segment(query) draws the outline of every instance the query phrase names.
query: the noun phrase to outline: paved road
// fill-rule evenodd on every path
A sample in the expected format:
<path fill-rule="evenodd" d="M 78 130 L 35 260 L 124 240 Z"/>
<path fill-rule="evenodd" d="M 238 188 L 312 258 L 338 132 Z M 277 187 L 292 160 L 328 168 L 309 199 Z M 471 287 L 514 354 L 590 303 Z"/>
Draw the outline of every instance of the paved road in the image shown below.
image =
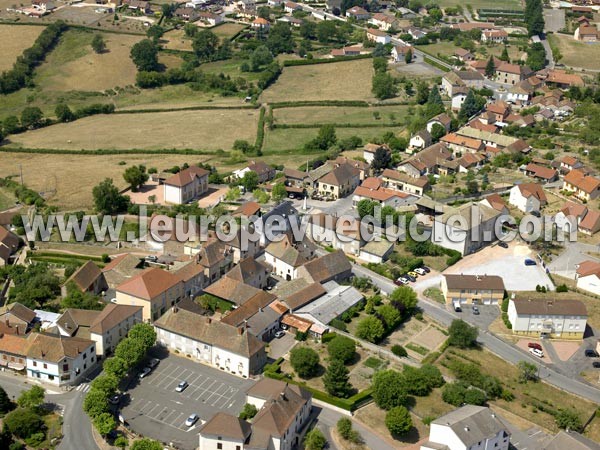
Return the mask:
<path fill-rule="evenodd" d="M 553 385 L 566 391 L 600 404 L 600 390 L 583 382 L 561 374 L 542 364 L 540 371 L 540 378 Z M 479 335 L 478 342 L 503 359 L 513 364 L 517 364 L 521 359 L 540 364 L 539 360 L 532 357 L 527 353 L 505 342 L 491 334 L 486 330 L 482 330 Z M 454 319 L 461 318 L 469 322 L 473 321 L 469 315 L 459 315 L 448 310 L 443 306 L 433 302 L 419 295 L 419 306 L 425 313 L 439 322 L 448 326 Z M 391 281 L 361 266 L 353 265 L 353 273 L 358 276 L 369 277 L 382 291 L 389 294 L 397 287 Z M 417 292 L 422 288 L 417 282 L 414 287 Z"/>
<path fill-rule="evenodd" d="M 543 12 L 545 23 L 545 32 L 556 32 L 564 28 L 566 23 L 565 20 L 565 9 L 544 9 Z"/>
<path fill-rule="evenodd" d="M 69 437 L 62 440 L 57 449 L 60 450 L 99 450 L 93 438 L 91 424 L 88 417 L 83 411 L 82 406 L 84 395 L 83 390 L 74 390 L 67 392 L 59 392 L 47 391 L 46 398 L 47 402 L 61 406 L 64 410 L 63 429 L 63 435 Z M 16 399 L 23 390 L 30 389 L 33 384 L 27 381 L 25 377 L 8 372 L 0 372 L 0 384 L 12 399 Z"/>
<path fill-rule="evenodd" d="M 573 279 L 575 277 L 576 265 L 586 260 L 593 260 L 600 261 L 599 259 L 586 254 L 586 252 L 595 253 L 600 253 L 600 245 L 594 245 L 577 242 L 571 242 L 565 241 L 564 245 L 565 249 L 561 254 L 548 264 L 548 267 L 552 273 Z"/>

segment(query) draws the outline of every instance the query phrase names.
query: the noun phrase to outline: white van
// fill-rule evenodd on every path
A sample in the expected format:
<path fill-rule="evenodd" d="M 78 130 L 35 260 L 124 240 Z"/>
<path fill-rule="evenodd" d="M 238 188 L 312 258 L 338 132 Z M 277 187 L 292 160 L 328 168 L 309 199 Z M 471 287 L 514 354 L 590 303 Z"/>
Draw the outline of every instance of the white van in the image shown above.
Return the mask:
<path fill-rule="evenodd" d="M 536 348 L 529 348 L 529 352 L 535 356 L 540 357 L 538 358 L 543 358 L 544 356 L 544 355 L 543 351 Z"/>

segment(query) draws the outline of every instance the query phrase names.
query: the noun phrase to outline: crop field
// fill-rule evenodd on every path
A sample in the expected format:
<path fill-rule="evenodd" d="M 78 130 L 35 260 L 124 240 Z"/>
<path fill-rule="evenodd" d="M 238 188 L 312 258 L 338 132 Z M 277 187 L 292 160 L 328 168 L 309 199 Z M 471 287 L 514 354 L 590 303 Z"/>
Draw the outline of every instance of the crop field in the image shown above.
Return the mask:
<path fill-rule="evenodd" d="M 597 44 L 588 44 L 574 40 L 572 35 L 566 35 L 556 33 L 548 35 L 548 39 L 551 45 L 558 47 L 563 57 L 559 62 L 569 67 L 577 69 L 581 68 L 583 69 L 600 70 L 600 58 L 598 57 L 600 48 Z"/>
<path fill-rule="evenodd" d="M 263 148 L 264 153 L 275 154 L 288 151 L 294 153 L 303 148 L 304 144 L 317 136 L 319 128 L 301 128 L 299 129 L 281 129 L 267 130 L 265 137 L 265 142 Z M 338 139 L 343 139 L 352 136 L 358 136 L 362 138 L 364 143 L 376 137 L 381 137 L 384 133 L 397 130 L 397 128 L 391 127 L 369 127 L 367 128 L 336 128 L 336 135 Z"/>
<path fill-rule="evenodd" d="M 122 175 L 126 168 L 131 165 L 144 164 L 149 168 L 154 167 L 160 171 L 184 163 L 193 164 L 202 162 L 208 157 L 195 155 L 105 155 L 99 156 L 1 153 L 2 163 L 0 167 L 0 177 L 19 174 L 19 165 L 22 165 L 24 181 L 28 187 L 40 192 L 46 192 L 49 203 L 57 206 L 63 210 L 90 209 L 93 205 L 92 188 L 105 178 L 112 178 L 116 186 L 123 189 L 127 186 Z"/>
<path fill-rule="evenodd" d="M 24 50 L 32 46 L 35 41 L 44 28 L 40 26 L 30 26 L 0 25 L 0 55 L 3 55 L 0 59 L 0 72 L 10 69 L 13 65 L 17 57 L 21 55 Z"/>
<path fill-rule="evenodd" d="M 408 106 L 402 105 L 395 105 L 391 106 L 355 107 L 324 107 L 312 106 L 308 107 L 276 108 L 273 112 L 275 124 L 320 124 L 324 123 L 357 124 L 377 124 L 400 123 L 407 114 Z"/>
<path fill-rule="evenodd" d="M 119 86 L 124 86 L 134 84 L 137 70 L 130 57 L 131 46 L 143 38 L 138 36 L 115 34 L 103 34 L 108 49 L 101 54 L 94 53 L 90 45 L 95 33 L 73 30 L 69 30 L 61 36 L 60 42 L 36 71 L 35 82 L 47 90 L 66 91 L 99 91 Z"/>
<path fill-rule="evenodd" d="M 212 150 L 223 149 L 230 149 L 235 139 L 245 139 L 253 143 L 255 138 L 259 111 L 250 110 L 212 110 L 177 112 L 170 112 L 91 116 L 71 123 L 59 124 L 13 136 L 9 139 L 14 145 L 29 148 L 43 148 L 76 150 L 83 149 L 163 149 L 167 148 Z"/>
<path fill-rule="evenodd" d="M 299 101 L 304 100 L 310 101 L 331 100 L 374 100 L 371 90 L 371 80 L 373 73 L 371 58 L 362 60 L 302 66 L 286 67 L 276 82 L 261 94 L 261 102 Z"/>

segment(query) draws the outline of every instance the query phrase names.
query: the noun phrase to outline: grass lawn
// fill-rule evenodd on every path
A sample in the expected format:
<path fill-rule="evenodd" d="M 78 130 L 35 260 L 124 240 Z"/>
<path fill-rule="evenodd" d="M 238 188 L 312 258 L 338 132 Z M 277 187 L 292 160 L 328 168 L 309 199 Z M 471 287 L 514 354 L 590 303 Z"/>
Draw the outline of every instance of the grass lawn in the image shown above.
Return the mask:
<path fill-rule="evenodd" d="M 597 70 L 600 70 L 600 59 L 598 56 L 599 49 L 598 45 L 584 43 L 574 40 L 572 35 L 567 35 L 556 33 L 552 34 L 548 34 L 548 39 L 551 45 L 558 47 L 563 57 L 559 62 L 569 67 Z"/>
<path fill-rule="evenodd" d="M 12 207 L 15 206 L 15 201 L 16 199 L 13 194 L 5 189 L 0 189 L 0 211 L 3 211 Z M 17 170 L 19 169 L 17 168 L 12 168 Z"/>
<path fill-rule="evenodd" d="M 260 76 L 260 72 L 242 72 L 240 69 L 241 65 L 246 61 L 242 59 L 233 58 L 233 59 L 205 63 L 200 66 L 200 70 L 208 73 L 219 74 L 223 73 L 223 74 L 235 79 L 241 77 L 246 79 L 249 81 L 254 81 L 258 80 Z"/>
<path fill-rule="evenodd" d="M 209 29 L 221 39 L 230 39 L 236 34 L 243 29 L 247 27 L 247 25 L 235 23 L 224 23 Z"/>
<path fill-rule="evenodd" d="M 164 34 L 161 39 L 164 48 L 168 49 L 186 51 L 192 51 L 192 42 L 185 34 L 184 29 L 173 29 Z"/>
<path fill-rule="evenodd" d="M 452 57 L 454 53 L 459 47 L 455 45 L 453 41 L 443 41 L 419 47 L 419 49 L 435 56 L 441 55 L 443 56 Z M 499 57 L 502 53 L 504 46 L 499 44 L 495 45 L 478 45 L 475 54 L 478 59 L 489 59 L 489 55 L 493 55 Z M 507 45 L 510 60 L 518 60 L 522 54 L 518 49 L 518 45 Z"/>
<path fill-rule="evenodd" d="M 520 0 L 504 0 L 500 6 L 497 1 L 491 0 L 468 0 L 466 3 L 460 0 L 440 0 L 438 3 L 440 7 L 451 7 L 459 5 L 466 9 L 469 4 L 474 10 L 482 8 L 523 9 L 523 7 Z"/>
<path fill-rule="evenodd" d="M 537 408 L 536 405 L 542 405 L 553 410 L 569 408 L 576 411 L 584 424 L 596 409 L 596 405 L 591 402 L 569 394 L 541 381 L 522 384 L 518 383 L 518 369 L 504 360 L 485 350 L 463 350 L 457 351 L 450 349 L 437 361 L 441 364 L 449 358 L 456 359 L 468 363 L 476 362 L 482 373 L 498 377 L 506 388 L 514 394 L 515 398 L 511 403 L 503 400 L 494 400 L 489 403 L 519 416 L 527 417 L 532 422 L 554 433 L 558 431 L 554 417 L 550 414 Z M 447 375 L 451 373 L 441 365 L 440 369 Z"/>
<path fill-rule="evenodd" d="M 261 94 L 261 102 L 299 101 L 304 100 L 310 101 L 329 100 L 364 100 L 371 101 L 375 100 L 371 92 L 371 79 L 373 74 L 372 61 L 368 59 L 354 61 L 349 61 L 325 64 L 290 67 L 284 68 L 283 72 L 274 84 Z"/>
<path fill-rule="evenodd" d="M 62 35 L 58 44 L 48 56 L 43 64 L 36 70 L 35 83 L 47 90 L 70 91 L 76 90 L 83 91 L 98 91 L 107 89 L 117 86 L 125 86 L 134 84 L 137 70 L 130 57 L 131 47 L 143 38 L 139 36 L 108 34 L 103 34 L 108 49 L 102 54 L 95 53 L 90 46 L 94 33 L 77 30 L 69 30 Z"/>
<path fill-rule="evenodd" d="M 428 298 L 442 304 L 445 304 L 445 299 L 443 294 L 441 290 L 437 288 L 429 288 L 424 291 L 424 295 Z"/>
<path fill-rule="evenodd" d="M 392 436 L 385 425 L 385 421 L 386 411 L 379 408 L 374 402 L 365 407 L 358 409 L 355 414 L 355 418 L 374 430 L 379 434 L 386 437 L 390 440 L 394 441 L 394 447 L 399 448 L 411 446 L 420 440 L 427 437 L 429 433 L 428 427 L 424 425 L 420 419 L 412 414 L 413 427 L 409 433 L 405 436 Z"/>
<path fill-rule="evenodd" d="M 410 410 L 416 415 L 422 419 L 429 418 L 437 418 L 455 409 L 452 405 L 445 403 L 442 399 L 442 388 L 435 388 L 427 397 L 415 397 L 415 404 Z"/>
<path fill-rule="evenodd" d="M 391 106 L 357 107 L 321 107 L 315 106 L 308 107 L 278 108 L 273 111 L 274 119 L 274 123 L 279 124 L 307 124 L 336 123 L 344 124 L 348 123 L 355 124 L 376 124 L 401 123 L 408 112 L 408 106 L 400 105 L 395 105 Z"/>
<path fill-rule="evenodd" d="M 12 67 L 18 56 L 22 54 L 24 50 L 31 47 L 39 35 L 45 28 L 40 26 L 6 25 L 0 25 L 0 55 L 3 55 L 0 59 L 0 72 L 8 70 Z"/>
<path fill-rule="evenodd" d="M 287 151 L 299 155 L 298 149 L 303 148 L 304 144 L 317 136 L 319 128 L 312 128 L 306 129 L 302 128 L 300 129 L 281 129 L 267 130 L 263 150 L 264 153 L 278 153 Z M 376 137 L 380 137 L 387 132 L 392 131 L 396 131 L 396 128 L 390 127 L 374 128 L 337 128 L 336 133 L 338 140 L 352 136 L 358 136 L 363 139 L 363 144 Z M 309 160 L 317 154 L 312 154 L 308 156 Z M 296 159 L 300 165 L 302 158 Z"/>
<path fill-rule="evenodd" d="M 17 174 L 19 165 L 22 165 L 24 181 L 27 186 L 37 191 L 56 191 L 48 199 L 49 203 L 57 206 L 62 210 L 88 210 L 93 207 L 92 188 L 105 178 L 112 178 L 115 184 L 121 189 L 127 187 L 122 175 L 128 166 L 142 164 L 148 167 L 156 167 L 159 171 L 185 163 L 192 164 L 207 160 L 208 156 L 162 155 L 106 155 L 98 156 L 1 153 L 2 162 L 0 166 L 0 177 Z M 126 165 L 119 165 L 123 160 Z"/>
<path fill-rule="evenodd" d="M 256 133 L 259 110 L 230 110 L 216 111 L 206 110 L 204 111 L 186 111 L 184 116 L 179 112 L 169 112 L 116 115 L 96 115 L 65 124 L 59 124 L 13 136 L 9 139 L 14 145 L 32 148 L 78 149 L 140 149 L 183 148 L 211 150 L 230 149 L 235 139 L 245 139 L 253 143 Z M 217 128 L 220 133 L 214 133 Z"/>

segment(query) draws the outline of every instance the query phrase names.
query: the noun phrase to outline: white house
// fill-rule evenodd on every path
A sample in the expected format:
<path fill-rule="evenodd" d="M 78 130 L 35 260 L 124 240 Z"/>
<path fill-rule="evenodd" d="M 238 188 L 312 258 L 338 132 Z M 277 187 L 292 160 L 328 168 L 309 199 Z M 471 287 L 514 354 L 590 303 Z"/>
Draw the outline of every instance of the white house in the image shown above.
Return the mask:
<path fill-rule="evenodd" d="M 557 299 L 552 293 L 548 298 L 529 298 L 525 295 L 519 298 L 513 298 L 509 301 L 508 318 L 512 326 L 512 332 L 516 335 L 540 338 L 554 338 L 578 340 L 583 338 L 585 332 L 588 314 L 585 304 L 578 300 Z"/>
<path fill-rule="evenodd" d="M 554 221 L 558 228 L 566 232 L 570 233 L 578 230 L 579 225 L 586 215 L 588 211 L 586 206 L 573 202 L 567 201 L 560 210 L 554 217 Z"/>
<path fill-rule="evenodd" d="M 577 287 L 593 294 L 600 295 L 600 263 L 594 261 L 589 260 L 581 262 L 577 267 L 576 274 Z"/>
<path fill-rule="evenodd" d="M 360 222 L 356 220 L 344 219 L 322 213 L 310 215 L 306 229 L 306 234 L 312 241 L 326 245 L 336 249 L 342 250 L 346 253 L 358 255 L 363 242 L 361 238 L 360 227 Z"/>
<path fill-rule="evenodd" d="M 510 204 L 516 207 L 521 211 L 526 213 L 537 212 L 547 203 L 547 199 L 542 187 L 538 184 L 534 183 L 522 183 L 511 188 L 509 198 L 509 204 Z"/>
<path fill-rule="evenodd" d="M 376 26 L 380 29 L 386 31 L 390 30 L 394 26 L 396 22 L 396 18 L 392 16 L 382 13 L 376 13 L 369 19 L 369 23 Z"/>
<path fill-rule="evenodd" d="M 391 52 L 392 58 L 395 63 L 401 62 L 405 62 L 406 55 L 410 50 L 413 59 L 415 58 L 414 51 L 411 45 L 405 44 L 407 45 L 395 45 Z"/>
<path fill-rule="evenodd" d="M 451 97 L 451 106 L 452 110 L 460 110 L 466 98 L 468 91 L 468 89 L 464 88 L 459 88 L 455 89 Z"/>
<path fill-rule="evenodd" d="M 154 323 L 157 334 L 157 342 L 168 349 L 179 352 L 199 362 L 215 367 L 232 374 L 246 378 L 252 375 L 259 373 L 266 362 L 266 355 L 263 343 L 243 327 L 232 326 L 175 306 Z"/>
<path fill-rule="evenodd" d="M 420 450 L 438 450 L 442 449 L 453 450 L 508 450 L 510 445 L 510 434 L 506 426 L 493 411 L 486 407 L 471 405 L 466 405 L 431 422 L 429 440 L 420 446 Z"/>
<path fill-rule="evenodd" d="M 366 143 L 363 149 L 363 157 L 368 164 L 372 164 L 373 160 L 374 160 L 375 154 L 380 148 L 382 148 L 391 154 L 391 150 L 387 144 L 382 144 Z"/>
<path fill-rule="evenodd" d="M 207 422 L 203 425 L 199 432 L 199 450 L 255 450 L 259 449 L 272 450 L 290 450 L 297 447 L 300 443 L 300 438 L 308 422 L 312 408 L 312 397 L 310 393 L 298 386 L 281 381 L 268 378 L 264 378 L 252 386 L 246 393 L 246 403 L 254 405 L 258 411 L 251 424 L 232 415 L 220 412 L 216 414 Z"/>
<path fill-rule="evenodd" d="M 77 385 L 96 365 L 97 361 L 95 341 L 74 337 L 66 337 L 58 335 L 42 333 L 37 333 L 33 338 L 27 352 L 27 377 L 33 379 L 58 386 Z"/>
<path fill-rule="evenodd" d="M 367 243 L 362 247 L 358 258 L 366 262 L 373 263 L 382 263 L 387 260 L 393 251 L 394 244 L 383 239 L 378 242 L 374 240 Z"/>
<path fill-rule="evenodd" d="M 429 131 L 425 130 L 421 130 L 413 136 L 411 138 L 409 142 L 409 147 L 412 149 L 423 149 L 431 145 L 431 141 L 432 139 Z"/>
<path fill-rule="evenodd" d="M 271 267 L 273 272 L 279 276 L 287 280 L 295 279 L 297 276 L 297 269 L 303 265 L 311 259 L 315 257 L 316 246 L 307 240 L 297 242 L 293 242 L 292 238 L 285 234 L 282 240 L 269 244 L 265 251 L 265 262 Z"/>
<path fill-rule="evenodd" d="M 207 192 L 208 188 L 208 179 L 209 171 L 195 166 L 191 166 L 168 178 L 164 182 L 164 198 L 165 202 L 175 204 L 184 204 L 199 197 Z"/>
<path fill-rule="evenodd" d="M 383 31 L 376 29 L 369 28 L 368 30 L 367 28 L 367 39 L 373 42 L 378 43 L 385 45 L 391 42 L 391 36 L 386 33 Z"/>
<path fill-rule="evenodd" d="M 292 13 L 297 10 L 302 10 L 302 6 L 299 4 L 294 2 L 288 1 L 286 2 L 284 2 L 284 11 L 288 13 Z"/>

